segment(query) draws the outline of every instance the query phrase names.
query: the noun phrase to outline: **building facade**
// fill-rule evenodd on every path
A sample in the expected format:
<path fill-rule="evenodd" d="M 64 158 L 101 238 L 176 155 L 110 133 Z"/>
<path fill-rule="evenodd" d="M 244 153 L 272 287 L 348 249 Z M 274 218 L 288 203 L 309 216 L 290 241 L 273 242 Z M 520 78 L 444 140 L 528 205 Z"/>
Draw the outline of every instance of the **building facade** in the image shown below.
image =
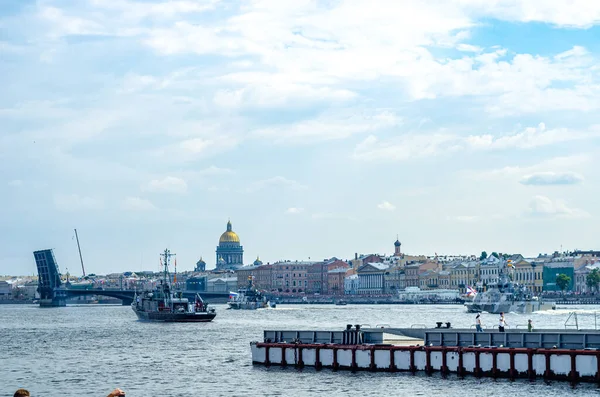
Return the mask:
<path fill-rule="evenodd" d="M 388 266 L 382 263 L 367 263 L 361 266 L 357 271 L 359 279 L 359 294 L 368 295 L 379 295 L 385 293 L 385 273 L 388 268 Z"/>
<path fill-rule="evenodd" d="M 558 260 L 554 260 L 544 263 L 542 272 L 543 276 L 543 291 L 552 291 L 557 292 L 561 290 L 555 281 L 560 274 L 565 274 L 570 278 L 570 282 L 565 291 L 573 291 L 575 283 L 575 278 L 573 262 L 572 260 L 565 260 L 561 258 Z"/>
<path fill-rule="evenodd" d="M 316 262 L 302 261 L 284 261 L 272 264 L 272 289 L 275 289 L 280 292 L 293 293 L 300 293 L 305 292 L 308 287 L 308 269 Z"/>
<path fill-rule="evenodd" d="M 327 276 L 328 281 L 326 294 L 331 295 L 343 295 L 345 292 L 345 284 L 344 282 L 347 270 L 347 267 L 340 267 L 328 271 Z"/>
<path fill-rule="evenodd" d="M 344 290 L 345 294 L 350 295 L 354 295 L 358 294 L 359 290 L 359 276 L 354 272 L 357 272 L 353 269 L 350 271 L 348 271 L 344 280 Z"/>
<path fill-rule="evenodd" d="M 232 230 L 232 225 L 230 221 L 228 221 L 226 231 L 220 236 L 219 243 L 216 250 L 216 270 L 237 270 L 243 266 L 243 248 L 240 244 L 239 236 Z"/>

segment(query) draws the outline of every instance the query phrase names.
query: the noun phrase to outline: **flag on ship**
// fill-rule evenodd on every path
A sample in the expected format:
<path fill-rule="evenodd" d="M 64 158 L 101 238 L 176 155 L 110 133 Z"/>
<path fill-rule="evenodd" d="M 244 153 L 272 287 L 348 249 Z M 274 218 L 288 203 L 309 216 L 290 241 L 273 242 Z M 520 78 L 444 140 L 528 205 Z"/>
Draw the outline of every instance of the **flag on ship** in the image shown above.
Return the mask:
<path fill-rule="evenodd" d="M 174 261 L 174 270 L 175 268 L 174 277 L 174 283 L 178 282 L 177 281 L 176 265 L 176 258 Z"/>
<path fill-rule="evenodd" d="M 475 296 L 477 295 L 477 291 L 473 288 L 469 286 L 467 286 L 466 289 L 466 295 L 470 297 L 471 296 Z"/>
<path fill-rule="evenodd" d="M 229 299 L 233 299 L 233 298 L 238 296 L 238 294 L 234 292 L 230 292 L 229 295 Z"/>

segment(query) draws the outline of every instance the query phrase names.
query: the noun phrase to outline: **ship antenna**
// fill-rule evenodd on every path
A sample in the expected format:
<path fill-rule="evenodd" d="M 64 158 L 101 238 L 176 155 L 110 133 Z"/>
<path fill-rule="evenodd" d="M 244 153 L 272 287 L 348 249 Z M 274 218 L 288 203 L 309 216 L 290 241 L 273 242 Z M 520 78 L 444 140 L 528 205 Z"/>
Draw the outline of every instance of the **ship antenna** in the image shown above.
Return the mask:
<path fill-rule="evenodd" d="M 164 253 L 160 254 L 160 256 L 164 257 L 163 272 L 163 277 L 164 283 L 166 283 L 170 284 L 169 266 L 170 258 L 171 257 L 177 255 L 172 253 L 171 253 L 169 249 L 168 248 L 164 250 Z"/>

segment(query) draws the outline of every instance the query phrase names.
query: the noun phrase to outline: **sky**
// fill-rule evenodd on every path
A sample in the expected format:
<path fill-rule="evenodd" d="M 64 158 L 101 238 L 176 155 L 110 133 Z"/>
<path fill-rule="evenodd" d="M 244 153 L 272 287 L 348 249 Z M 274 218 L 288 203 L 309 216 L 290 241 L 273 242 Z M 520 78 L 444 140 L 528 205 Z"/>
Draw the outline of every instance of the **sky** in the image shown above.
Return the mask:
<path fill-rule="evenodd" d="M 397 235 L 407 254 L 476 254 L 484 250 L 531 255 L 559 250 L 598 249 L 600 116 L 600 2 L 584 0 L 210 0 L 24 0 L 0 3 L 0 250 L 0 274 L 25 275 L 36 273 L 32 250 L 53 248 L 61 270 L 82 274 L 73 229 L 77 227 L 87 274 L 158 269 L 160 252 L 167 247 L 177 254 L 178 271 L 190 270 L 201 256 L 214 268 L 216 246 L 229 218 L 240 237 L 248 265 L 259 255 L 262 261 L 350 258 L 356 253 L 392 253 Z"/>

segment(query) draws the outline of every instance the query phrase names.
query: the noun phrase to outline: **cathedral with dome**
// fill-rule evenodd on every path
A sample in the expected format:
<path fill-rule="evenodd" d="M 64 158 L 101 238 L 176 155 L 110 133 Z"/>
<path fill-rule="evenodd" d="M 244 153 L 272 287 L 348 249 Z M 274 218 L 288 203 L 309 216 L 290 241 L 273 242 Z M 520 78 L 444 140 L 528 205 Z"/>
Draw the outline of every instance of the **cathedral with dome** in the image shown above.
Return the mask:
<path fill-rule="evenodd" d="M 232 229 L 232 225 L 230 221 L 228 221 L 226 231 L 220 236 L 219 243 L 216 249 L 216 270 L 236 270 L 243 266 L 243 248 L 240 244 L 240 240 L 237 234 Z"/>

